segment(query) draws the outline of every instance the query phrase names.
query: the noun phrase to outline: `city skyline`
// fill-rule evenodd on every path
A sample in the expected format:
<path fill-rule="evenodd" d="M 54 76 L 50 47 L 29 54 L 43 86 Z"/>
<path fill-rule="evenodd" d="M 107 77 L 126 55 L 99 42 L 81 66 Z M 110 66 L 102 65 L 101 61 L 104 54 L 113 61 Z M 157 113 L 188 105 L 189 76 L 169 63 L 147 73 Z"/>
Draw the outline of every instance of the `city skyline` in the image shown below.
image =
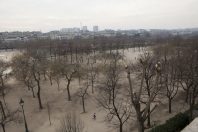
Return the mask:
<path fill-rule="evenodd" d="M 161 0 L 111 0 L 107 1 L 103 0 L 97 1 L 99 0 L 70 0 L 66 1 L 62 0 L 42 0 L 38 1 L 30 0 L 0 0 L 0 31 L 38 31 L 47 32 L 53 30 L 58 30 L 62 28 L 78 27 L 87 26 L 90 31 L 94 25 L 98 25 L 100 28 L 100 30 L 107 29 L 112 29 L 116 30 L 121 29 L 123 30 L 128 29 L 166 29 L 189 28 L 194 28 L 198 27 L 198 10 L 196 5 L 198 5 L 198 1 L 194 0 L 165 0 L 167 1 Z"/>

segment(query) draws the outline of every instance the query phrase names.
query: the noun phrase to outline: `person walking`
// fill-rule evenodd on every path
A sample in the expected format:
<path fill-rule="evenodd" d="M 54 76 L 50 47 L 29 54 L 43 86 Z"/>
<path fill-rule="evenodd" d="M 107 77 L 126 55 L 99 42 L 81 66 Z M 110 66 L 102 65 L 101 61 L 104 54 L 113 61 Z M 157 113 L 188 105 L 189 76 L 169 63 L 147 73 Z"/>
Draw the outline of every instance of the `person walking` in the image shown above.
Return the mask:
<path fill-rule="evenodd" d="M 94 113 L 93 118 L 95 121 L 96 119 L 96 113 Z"/>

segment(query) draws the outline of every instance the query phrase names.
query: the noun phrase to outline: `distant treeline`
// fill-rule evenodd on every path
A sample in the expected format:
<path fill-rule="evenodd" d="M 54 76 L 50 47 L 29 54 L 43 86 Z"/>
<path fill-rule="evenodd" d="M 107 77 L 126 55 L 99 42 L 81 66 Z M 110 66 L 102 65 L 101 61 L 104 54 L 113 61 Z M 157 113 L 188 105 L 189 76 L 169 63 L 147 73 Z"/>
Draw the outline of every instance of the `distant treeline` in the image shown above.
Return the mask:
<path fill-rule="evenodd" d="M 167 37 L 160 36 L 153 38 L 148 35 L 147 36 L 143 35 L 128 36 L 126 35 L 120 35 L 118 36 L 108 37 L 102 36 L 98 36 L 91 38 L 78 38 L 70 39 L 58 40 L 44 39 L 32 40 L 24 42 L 19 41 L 21 42 L 4 43 L 0 41 L 0 50 L 15 49 L 41 49 L 48 50 L 51 52 L 56 52 L 60 53 L 65 52 L 76 52 L 76 50 L 79 52 L 87 52 L 95 50 L 100 51 L 112 50 L 119 49 L 124 49 L 136 47 L 141 47 L 160 44 L 182 44 L 197 43 L 198 41 L 198 36 L 190 36 L 192 37 L 186 36 L 187 37 L 181 36 L 165 36 Z"/>

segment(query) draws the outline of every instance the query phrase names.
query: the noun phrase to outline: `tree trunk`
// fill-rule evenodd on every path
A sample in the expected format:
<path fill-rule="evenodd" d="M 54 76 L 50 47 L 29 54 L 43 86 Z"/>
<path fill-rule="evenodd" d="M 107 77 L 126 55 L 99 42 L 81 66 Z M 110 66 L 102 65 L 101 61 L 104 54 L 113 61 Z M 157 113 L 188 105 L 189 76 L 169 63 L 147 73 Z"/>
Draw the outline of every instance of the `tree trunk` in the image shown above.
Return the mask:
<path fill-rule="evenodd" d="M 40 95 L 40 90 L 41 90 L 40 86 L 40 82 L 37 80 L 38 91 L 37 94 L 39 104 L 39 108 L 42 109 L 43 109 L 43 108 Z"/>
<path fill-rule="evenodd" d="M 57 79 L 58 92 L 60 89 L 60 83 Z"/>
<path fill-rule="evenodd" d="M 4 87 L 4 83 L 3 76 L 1 76 L 1 81 L 3 89 Z"/>
<path fill-rule="evenodd" d="M 5 89 L 3 77 L 1 75 L 1 81 L 2 85 L 1 83 L 2 89 L 2 95 L 5 107 L 6 105 L 7 107 L 5 100 L 5 93 L 4 89 Z"/>
<path fill-rule="evenodd" d="M 68 97 L 68 101 L 71 101 L 70 89 L 69 88 L 71 80 L 69 78 L 67 85 L 67 89 Z"/>
<path fill-rule="evenodd" d="M 150 119 L 150 107 L 149 105 L 148 111 L 147 124 L 148 128 L 149 127 L 151 126 Z"/>
<path fill-rule="evenodd" d="M 191 103 L 190 108 L 190 120 L 194 119 L 193 118 L 193 107 Z"/>
<path fill-rule="evenodd" d="M 94 83 L 93 78 L 91 82 L 92 82 L 92 93 L 94 93 Z"/>
<path fill-rule="evenodd" d="M 124 124 L 120 123 L 119 130 L 121 132 L 123 131 L 123 125 Z"/>
<path fill-rule="evenodd" d="M 29 82 L 24 81 L 26 82 L 24 82 L 25 84 L 28 88 L 28 90 L 30 90 L 30 86 Z"/>
<path fill-rule="evenodd" d="M 75 51 L 76 59 L 76 63 L 78 60 L 78 55 L 77 57 L 78 53 L 77 48 L 76 49 L 76 53 Z"/>
<path fill-rule="evenodd" d="M 70 54 L 70 58 L 71 56 L 70 61 L 71 65 L 73 62 L 73 54 L 71 49 Z"/>
<path fill-rule="evenodd" d="M 83 109 L 83 113 L 85 113 L 85 107 L 84 96 L 82 96 L 82 101 Z"/>
<path fill-rule="evenodd" d="M 172 113 L 172 101 L 169 97 L 169 113 Z"/>
<path fill-rule="evenodd" d="M 189 97 L 190 99 L 189 103 L 190 105 L 190 120 L 193 120 L 193 110 L 195 102 L 195 98 L 192 93 L 191 93 Z M 194 92 L 195 92 L 195 91 L 194 90 Z"/>
<path fill-rule="evenodd" d="M 144 132 L 144 119 L 143 121 L 142 116 L 140 110 L 141 112 L 140 107 L 141 106 L 136 105 L 136 109 L 135 107 L 137 116 L 138 128 L 138 132 Z"/>
<path fill-rule="evenodd" d="M 32 93 L 34 99 L 35 97 L 34 88 L 32 87 L 31 88 Z"/>
<path fill-rule="evenodd" d="M 147 122 L 147 126 L 150 127 L 151 126 L 150 119 L 151 121 L 150 116 L 150 105 L 149 103 L 148 109 L 148 113 Z M 149 82 L 148 78 L 146 81 L 147 91 L 149 99 L 151 96 Z"/>
<path fill-rule="evenodd" d="M 45 71 L 43 74 L 45 82 L 47 80 Z"/>
<path fill-rule="evenodd" d="M 3 118 L 4 118 L 5 120 L 6 116 L 3 106 L 2 102 L 0 100 L 0 105 Z"/>
<path fill-rule="evenodd" d="M 52 78 L 50 74 L 49 78 L 51 86 L 53 85 L 52 80 Z"/>
<path fill-rule="evenodd" d="M 2 122 L 1 124 L 3 132 L 5 132 L 5 126 Z"/>
<path fill-rule="evenodd" d="M 188 89 L 187 87 L 186 92 L 185 102 L 188 103 L 189 93 L 189 87 Z"/>
<path fill-rule="evenodd" d="M 111 91 L 109 94 L 109 104 L 111 104 Z"/>
<path fill-rule="evenodd" d="M 144 132 L 144 124 L 143 120 L 139 119 L 138 120 L 138 132 Z"/>

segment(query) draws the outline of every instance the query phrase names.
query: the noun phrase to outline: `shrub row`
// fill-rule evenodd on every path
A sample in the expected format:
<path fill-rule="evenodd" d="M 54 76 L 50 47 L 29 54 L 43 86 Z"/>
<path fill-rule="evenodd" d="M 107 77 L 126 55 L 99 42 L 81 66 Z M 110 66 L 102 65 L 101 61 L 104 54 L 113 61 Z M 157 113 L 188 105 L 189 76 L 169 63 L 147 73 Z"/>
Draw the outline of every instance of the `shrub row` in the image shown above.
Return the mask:
<path fill-rule="evenodd" d="M 180 132 L 183 128 L 189 124 L 189 117 L 187 113 L 187 112 L 183 113 L 179 113 L 173 117 L 166 121 L 166 123 L 155 127 L 153 129 L 152 128 L 150 132 Z"/>

